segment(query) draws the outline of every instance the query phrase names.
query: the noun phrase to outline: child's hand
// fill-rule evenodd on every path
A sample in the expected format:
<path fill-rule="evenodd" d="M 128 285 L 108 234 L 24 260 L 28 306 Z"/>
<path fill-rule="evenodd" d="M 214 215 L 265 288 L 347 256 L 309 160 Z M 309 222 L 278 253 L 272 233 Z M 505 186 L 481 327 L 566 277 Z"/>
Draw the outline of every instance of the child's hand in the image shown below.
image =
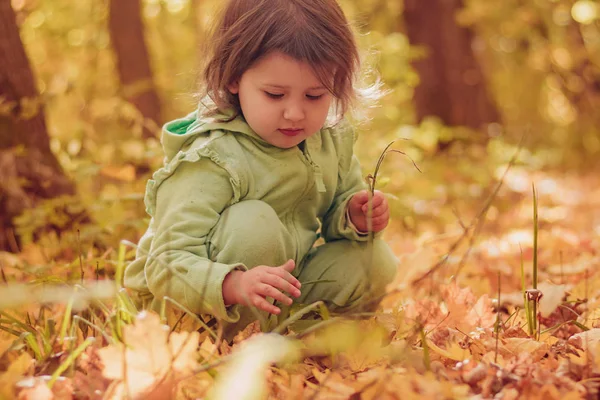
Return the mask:
<path fill-rule="evenodd" d="M 364 190 L 353 195 L 348 204 L 348 213 L 351 221 L 360 232 L 368 232 L 368 218 L 371 217 L 371 228 L 373 232 L 377 232 L 382 231 L 388 225 L 389 219 L 389 207 L 387 199 L 382 192 L 376 190 L 372 198 L 372 212 L 370 215 L 369 206 L 369 196 L 368 191 Z"/>
<path fill-rule="evenodd" d="M 287 305 L 291 305 L 293 300 L 281 292 L 281 290 L 295 297 L 299 297 L 301 284 L 291 273 L 295 267 L 295 261 L 290 259 L 280 267 L 258 266 L 247 271 L 233 271 L 226 276 L 223 285 L 223 297 L 226 305 L 237 304 L 241 304 L 247 306 L 254 306 L 261 310 L 274 314 L 279 314 L 281 310 L 277 307 L 269 303 L 265 298 L 270 297 Z"/>

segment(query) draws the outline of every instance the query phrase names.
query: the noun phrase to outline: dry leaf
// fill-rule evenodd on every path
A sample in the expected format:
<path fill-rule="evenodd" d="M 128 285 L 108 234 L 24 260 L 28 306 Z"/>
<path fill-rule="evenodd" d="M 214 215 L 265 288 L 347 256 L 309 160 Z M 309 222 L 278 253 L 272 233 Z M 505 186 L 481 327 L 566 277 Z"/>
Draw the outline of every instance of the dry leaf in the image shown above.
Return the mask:
<path fill-rule="evenodd" d="M 567 289 L 567 285 L 555 285 L 547 283 L 540 283 L 538 288 L 543 294 L 543 296 L 540 300 L 540 305 L 539 310 L 543 318 L 544 317 L 548 317 L 562 302 L 565 295 Z"/>
<path fill-rule="evenodd" d="M 108 346 L 97 351 L 104 365 L 103 374 L 106 378 L 117 380 L 121 383 L 115 390 L 111 398 L 117 399 L 124 395 L 128 392 L 133 398 L 150 398 L 169 398 L 172 393 L 174 380 L 190 374 L 197 366 L 196 351 L 199 336 L 199 332 L 181 333 L 173 333 L 169 336 L 169 328 L 161 324 L 158 316 L 153 313 L 143 312 L 138 315 L 134 324 L 124 328 L 124 339 L 127 346 L 124 350 L 122 344 Z M 127 387 L 123 385 L 126 377 Z"/>
<path fill-rule="evenodd" d="M 568 340 L 569 343 L 585 351 L 589 348 L 593 348 L 600 343 L 600 328 L 595 328 L 571 336 Z"/>
<path fill-rule="evenodd" d="M 208 336 L 202 343 L 200 347 L 200 356 L 207 362 L 213 362 L 217 360 L 219 354 L 215 344 L 211 340 Z"/>
<path fill-rule="evenodd" d="M 32 387 L 25 388 L 19 392 L 18 399 L 21 400 L 54 400 L 55 398 L 52 390 L 50 390 L 45 382 L 41 380 L 36 380 Z"/>
<path fill-rule="evenodd" d="M 447 308 L 447 312 L 443 320 L 435 325 L 441 327 L 446 326 L 466 332 L 470 332 L 477 328 L 488 328 L 494 325 L 496 318 L 491 301 L 488 295 L 483 296 L 477 300 L 469 287 L 461 288 L 454 282 L 444 287 L 442 291 L 444 302 Z"/>
<path fill-rule="evenodd" d="M 471 354 L 468 349 L 461 347 L 459 343 L 455 341 L 451 341 L 447 344 L 446 348 L 442 348 L 438 346 L 431 340 L 427 339 L 427 343 L 430 349 L 436 353 L 446 358 L 457 361 L 463 361 L 469 358 Z"/>
<path fill-rule="evenodd" d="M 14 390 L 15 388 L 15 384 L 25 376 L 33 366 L 34 362 L 31 356 L 27 353 L 22 353 L 17 359 L 11 362 L 7 370 L 7 371 L 0 373 L 0 399 L 9 399 L 14 398 L 15 394 Z"/>
<path fill-rule="evenodd" d="M 530 355 L 533 360 L 540 360 L 548 351 L 549 347 L 547 343 L 537 341 L 532 339 L 526 338 L 510 338 L 502 340 L 504 348 L 516 356 L 522 353 L 526 353 Z"/>
<path fill-rule="evenodd" d="M 71 379 L 62 376 L 57 378 L 50 390 L 47 383 L 51 380 L 51 376 L 47 375 L 41 375 L 43 376 L 31 377 L 19 382 L 17 386 L 20 390 L 18 396 L 18 400 L 73 400 L 73 385 Z"/>
<path fill-rule="evenodd" d="M 311 397 L 318 399 L 347 399 L 354 395 L 357 391 L 347 383 L 339 373 L 328 370 L 321 372 L 315 369 L 314 372 L 314 376 L 320 385 L 316 388 L 316 392 Z"/>
<path fill-rule="evenodd" d="M 246 400 L 263 399 L 266 395 L 265 373 L 271 364 L 288 359 L 297 359 L 299 355 L 298 343 L 277 334 L 260 334 L 254 336 L 241 344 L 239 348 L 232 355 L 232 359 L 220 375 L 214 387 L 210 398 L 220 400 L 234 399 L 239 400 Z"/>
<path fill-rule="evenodd" d="M 495 324 L 497 316 L 493 309 L 492 302 L 487 294 L 479 298 L 477 302 L 473 305 L 468 314 L 466 318 L 466 322 L 470 323 L 472 327 L 469 331 L 473 330 L 473 328 L 491 328 Z"/>

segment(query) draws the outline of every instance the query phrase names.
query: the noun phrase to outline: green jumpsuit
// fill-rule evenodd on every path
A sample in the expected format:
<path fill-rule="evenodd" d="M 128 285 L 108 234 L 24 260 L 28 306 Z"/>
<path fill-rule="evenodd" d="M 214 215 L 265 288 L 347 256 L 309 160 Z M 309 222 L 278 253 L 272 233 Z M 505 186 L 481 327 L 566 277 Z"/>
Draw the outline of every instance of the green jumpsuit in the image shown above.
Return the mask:
<path fill-rule="evenodd" d="M 151 218 L 148 229 L 139 242 L 135 259 L 125 270 L 124 283 L 141 307 L 159 310 L 164 297 L 168 296 L 196 314 L 210 314 L 224 321 L 229 338 L 256 318 L 256 311 L 240 305 L 225 306 L 222 294 L 222 282 L 231 270 L 245 270 L 260 265 L 279 266 L 289 259 L 295 259 L 296 267 L 292 274 L 302 282 L 301 295 L 294 303 L 309 304 L 321 299 L 332 311 L 343 312 L 382 294 L 396 273 L 397 259 L 388 246 L 377 234 L 374 238 L 358 232 L 347 219 L 346 206 L 352 195 L 366 188 L 357 158 L 353 155 L 354 131 L 345 120 L 306 139 L 302 146 L 286 149 L 275 147 L 262 140 L 240 116 L 228 122 L 221 122 L 225 116 L 202 117 L 198 111 L 164 125 L 161 141 L 166 155 L 164 164 L 148 182 L 145 197 L 146 210 Z M 320 235 L 324 240 L 323 245 L 314 245 Z"/>

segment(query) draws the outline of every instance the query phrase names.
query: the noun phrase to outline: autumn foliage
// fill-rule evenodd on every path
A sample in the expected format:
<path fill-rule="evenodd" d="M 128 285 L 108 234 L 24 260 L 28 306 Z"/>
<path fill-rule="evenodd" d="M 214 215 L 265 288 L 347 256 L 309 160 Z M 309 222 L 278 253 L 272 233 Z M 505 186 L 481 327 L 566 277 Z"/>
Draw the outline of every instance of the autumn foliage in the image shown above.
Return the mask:
<path fill-rule="evenodd" d="M 265 332 L 252 323 L 229 344 L 221 340 L 221 328 L 166 301 L 161 315 L 136 309 L 122 283 L 123 267 L 134 258 L 135 244 L 148 225 L 142 199 L 147 178 L 163 161 L 157 130 L 162 121 L 181 116 L 195 107 L 196 76 L 203 42 L 218 0 L 149 0 L 134 2 L 111 18 L 109 2 L 93 0 L 1 0 L 4 22 L 12 10 L 22 44 L 20 76 L 0 62 L 0 207 L 0 230 L 4 236 L 0 253 L 0 399 L 265 399 L 597 399 L 600 392 L 600 180 L 597 174 L 600 133 L 598 129 L 600 6 L 591 0 L 448 1 L 443 8 L 432 1 L 340 0 L 358 30 L 366 65 L 373 66 L 389 91 L 377 108 L 363 110 L 369 118 L 358 125 L 357 152 L 370 185 L 388 194 L 393 219 L 384 236 L 400 259 L 396 279 L 388 285 L 377 311 L 337 315 L 318 303 Z M 145 38 L 147 47 L 137 49 L 147 62 L 127 71 L 129 38 Z M 67 188 L 51 193 L 51 180 L 31 178 L 48 163 L 47 172 Z M 33 143 L 43 149 L 49 163 L 37 162 L 26 150 Z M 10 57 L 8 35 L 0 35 L 0 56 Z M 136 15 L 135 34 L 116 29 Z M 25 93 L 14 91 L 15 76 L 26 77 Z M 300 316 L 311 317 L 312 327 L 306 329 Z"/>

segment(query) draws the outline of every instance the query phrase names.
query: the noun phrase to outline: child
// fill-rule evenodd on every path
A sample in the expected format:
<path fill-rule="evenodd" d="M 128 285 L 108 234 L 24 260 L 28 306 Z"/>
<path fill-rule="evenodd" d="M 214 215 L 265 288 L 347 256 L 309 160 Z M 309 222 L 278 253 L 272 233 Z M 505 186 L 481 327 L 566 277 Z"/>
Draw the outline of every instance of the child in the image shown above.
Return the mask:
<path fill-rule="evenodd" d="M 292 303 L 308 304 L 321 300 L 334 312 L 343 312 L 366 304 L 373 308 L 372 299 L 382 294 L 395 275 L 397 259 L 378 234 L 371 241 L 367 229 L 377 233 L 385 228 L 389 220 L 388 200 L 377 191 L 371 203 L 357 158 L 353 154 L 354 132 L 342 117 L 357 94 L 353 85 L 359 67 L 357 47 L 344 15 L 335 0 L 229 0 L 211 41 L 212 53 L 204 72 L 206 97 L 197 111 L 163 126 L 162 143 L 166 155 L 164 167 L 157 171 L 147 185 L 145 204 L 151 219 L 149 229 L 140 240 L 136 260 L 126 268 L 125 283 L 142 306 L 158 310 L 166 295 L 196 314 L 210 314 L 224 322 L 228 340 L 260 314 L 286 316 Z M 314 247 L 319 232 L 325 243 Z"/>

